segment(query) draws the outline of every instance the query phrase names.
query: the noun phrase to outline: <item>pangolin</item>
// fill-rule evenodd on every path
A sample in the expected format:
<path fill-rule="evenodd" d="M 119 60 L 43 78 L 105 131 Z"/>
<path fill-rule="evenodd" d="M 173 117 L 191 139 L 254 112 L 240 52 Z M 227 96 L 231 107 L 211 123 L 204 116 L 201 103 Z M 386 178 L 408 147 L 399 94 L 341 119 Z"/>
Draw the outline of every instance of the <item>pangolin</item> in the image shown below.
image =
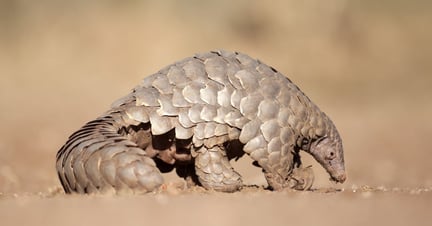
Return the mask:
<path fill-rule="evenodd" d="M 245 153 L 251 157 L 255 165 L 261 167 L 270 189 L 279 190 L 286 188 L 310 189 L 313 179 L 313 174 L 309 167 L 302 167 L 299 152 L 302 150 L 312 155 L 328 172 L 331 180 L 342 183 L 346 178 L 342 141 L 336 128 L 328 116 L 324 113 L 291 81 L 275 69 L 242 53 L 219 50 L 195 55 L 172 64 L 147 77 L 129 94 L 114 102 L 109 110 L 96 119 L 89 122 L 72 134 L 56 155 L 56 167 L 60 181 L 66 193 L 144 193 L 157 190 L 163 185 L 164 181 L 161 173 L 175 170 L 177 174 L 190 182 L 215 191 L 232 192 L 241 189 L 243 185 L 241 177 L 230 164 L 230 159 L 242 157 Z"/>

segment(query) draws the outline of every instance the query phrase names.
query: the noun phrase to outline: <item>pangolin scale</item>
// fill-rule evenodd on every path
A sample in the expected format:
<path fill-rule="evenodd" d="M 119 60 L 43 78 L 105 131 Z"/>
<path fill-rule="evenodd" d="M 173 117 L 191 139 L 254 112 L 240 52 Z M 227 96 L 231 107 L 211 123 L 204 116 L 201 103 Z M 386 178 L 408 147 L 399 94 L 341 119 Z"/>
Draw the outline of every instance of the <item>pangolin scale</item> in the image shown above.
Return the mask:
<path fill-rule="evenodd" d="M 95 120 L 89 122 L 70 136 L 66 143 L 57 153 L 56 168 L 61 182 L 66 193 L 144 193 L 157 190 L 164 182 L 161 172 L 176 170 L 177 174 L 188 181 L 216 191 L 234 192 L 243 186 L 241 176 L 234 170 L 229 161 L 246 153 L 263 171 L 270 188 L 278 191 L 284 188 L 309 189 L 313 180 L 313 175 L 309 168 L 302 168 L 299 154 L 300 150 L 308 152 L 327 170 L 332 180 L 342 182 L 346 180 L 342 143 L 339 133 L 330 119 L 293 83 L 286 77 L 273 68 L 244 54 L 219 50 L 196 55 L 174 63 L 147 77 L 129 94 L 113 103 L 111 109 Z"/>

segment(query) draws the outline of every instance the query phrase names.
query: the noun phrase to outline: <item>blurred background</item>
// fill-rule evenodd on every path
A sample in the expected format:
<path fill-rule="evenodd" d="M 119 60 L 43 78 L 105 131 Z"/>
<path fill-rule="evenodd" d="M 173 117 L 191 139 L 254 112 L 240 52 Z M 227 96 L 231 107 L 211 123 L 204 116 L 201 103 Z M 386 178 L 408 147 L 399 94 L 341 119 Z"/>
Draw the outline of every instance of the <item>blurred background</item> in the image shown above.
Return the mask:
<path fill-rule="evenodd" d="M 55 155 L 71 133 L 106 110 L 114 100 L 126 94 L 144 77 L 175 61 L 196 53 L 217 49 L 223 49 L 243 52 L 276 68 L 291 79 L 324 111 L 329 114 L 337 126 L 344 141 L 348 181 L 339 187 L 350 188 L 363 185 L 391 187 L 432 187 L 431 143 L 429 139 L 432 132 L 432 90 L 432 31 L 429 26 L 432 18 L 430 1 L 374 0 L 317 0 L 231 1 L 227 0 L 211 1 L 188 0 L 180 1 L 133 0 L 107 1 L 1 0 L 0 5 L 0 193 L 37 192 L 60 186 L 55 171 Z M 249 183 L 265 183 L 261 174 L 247 162 L 237 164 Z M 313 164 L 316 175 L 315 188 L 333 186 L 324 171 L 313 160 L 306 158 L 306 162 Z"/>

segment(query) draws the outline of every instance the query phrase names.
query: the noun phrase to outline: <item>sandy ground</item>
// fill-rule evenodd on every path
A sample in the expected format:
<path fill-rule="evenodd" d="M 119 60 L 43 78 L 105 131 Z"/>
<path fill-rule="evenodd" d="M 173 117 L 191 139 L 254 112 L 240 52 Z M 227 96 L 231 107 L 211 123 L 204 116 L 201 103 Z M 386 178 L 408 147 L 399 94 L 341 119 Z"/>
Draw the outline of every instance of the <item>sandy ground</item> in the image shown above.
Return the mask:
<path fill-rule="evenodd" d="M 281 192 L 257 191 L 253 190 L 229 194 L 207 192 L 175 194 L 164 193 L 158 194 L 150 194 L 145 196 L 121 197 L 67 196 L 61 195 L 53 197 L 34 196 L 2 199 L 0 205 L 1 210 L 0 216 L 5 225 L 152 225 L 296 225 L 300 224 L 311 225 L 430 225 L 430 204 L 432 200 L 431 191 L 409 193 L 398 191 L 346 191 L 335 193 L 305 192 Z"/>
<path fill-rule="evenodd" d="M 430 225 L 432 201 L 432 173 L 430 135 L 432 131 L 431 105 L 432 65 L 432 33 L 429 28 L 432 12 L 428 1 L 357 1 L 353 0 L 309 1 L 274 1 L 270 4 L 263 1 L 219 1 L 213 3 L 197 1 L 121 1 L 105 1 L 60 3 L 56 1 L 45 0 L 36 2 L 0 0 L 0 225 L 110 225 L 133 224 L 244 225 L 285 225 L 298 223 L 328 225 L 362 225 L 369 224 L 402 225 Z M 309 156 L 304 155 L 305 162 L 312 165 L 317 177 L 312 192 L 271 192 L 264 189 L 265 181 L 261 173 L 246 157 L 233 164 L 249 186 L 237 193 L 225 194 L 206 191 L 198 188 L 184 189 L 182 181 L 170 174 L 166 175 L 166 188 L 162 191 L 142 196 L 103 197 L 99 196 L 71 196 L 63 194 L 54 167 L 56 153 L 72 132 L 107 109 L 111 102 L 129 92 L 142 78 L 179 59 L 193 54 L 218 48 L 241 51 L 268 63 L 289 77 L 334 120 L 344 141 L 348 180 L 342 186 L 329 183 L 327 174 Z"/>

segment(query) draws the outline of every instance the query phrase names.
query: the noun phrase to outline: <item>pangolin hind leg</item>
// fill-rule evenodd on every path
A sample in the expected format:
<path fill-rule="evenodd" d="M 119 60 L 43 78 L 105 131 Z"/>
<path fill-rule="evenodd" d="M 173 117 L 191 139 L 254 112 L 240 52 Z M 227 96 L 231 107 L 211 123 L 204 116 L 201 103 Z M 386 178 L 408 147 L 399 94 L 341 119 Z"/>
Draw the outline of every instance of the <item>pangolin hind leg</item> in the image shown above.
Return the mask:
<path fill-rule="evenodd" d="M 215 146 L 208 149 L 203 145 L 197 152 L 197 156 L 195 158 L 195 169 L 198 179 L 202 186 L 208 189 L 212 189 L 218 191 L 229 192 L 233 192 L 239 190 L 242 186 L 242 180 L 240 174 L 236 172 L 230 164 L 228 158 L 224 149 L 219 146 Z"/>
<path fill-rule="evenodd" d="M 192 187 L 200 184 L 198 177 L 196 174 L 194 162 L 193 162 L 189 164 L 176 164 L 176 167 L 175 165 L 177 175 L 185 180 L 186 182 L 187 187 Z"/>

